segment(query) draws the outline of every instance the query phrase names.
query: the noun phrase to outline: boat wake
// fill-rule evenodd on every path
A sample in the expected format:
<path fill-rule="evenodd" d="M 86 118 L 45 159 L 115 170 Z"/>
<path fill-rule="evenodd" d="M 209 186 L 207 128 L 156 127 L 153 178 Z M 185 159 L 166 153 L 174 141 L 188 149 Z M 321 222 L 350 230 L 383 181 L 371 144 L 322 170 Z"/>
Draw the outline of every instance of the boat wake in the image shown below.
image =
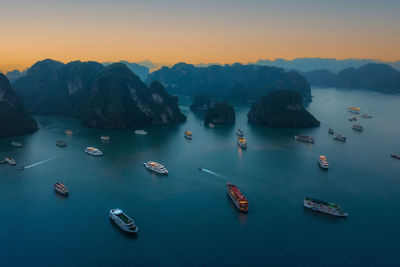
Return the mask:
<path fill-rule="evenodd" d="M 217 177 L 221 178 L 225 180 L 227 180 L 226 178 L 219 174 L 210 170 L 203 168 L 201 168 L 201 171 L 203 171 L 213 175 Z"/>
<path fill-rule="evenodd" d="M 45 160 L 32 164 L 28 166 L 22 167 L 25 169 L 26 169 L 39 165 L 49 162 L 58 158 L 63 155 L 61 155 Z"/>

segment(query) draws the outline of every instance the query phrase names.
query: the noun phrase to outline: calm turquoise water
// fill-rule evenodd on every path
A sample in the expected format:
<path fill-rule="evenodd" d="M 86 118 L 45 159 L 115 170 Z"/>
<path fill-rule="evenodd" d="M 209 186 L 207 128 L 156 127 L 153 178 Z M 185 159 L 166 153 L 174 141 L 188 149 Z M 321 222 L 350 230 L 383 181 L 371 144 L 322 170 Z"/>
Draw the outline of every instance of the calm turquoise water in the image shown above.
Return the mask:
<path fill-rule="evenodd" d="M 146 128 L 149 134 L 145 136 L 134 135 L 132 130 L 110 131 L 83 128 L 77 120 L 55 117 L 36 117 L 40 124 L 40 132 L 25 137 L 0 140 L 0 157 L 11 156 L 17 160 L 17 167 L 0 165 L 0 208 L 2 216 L 0 231 L 0 257 L 3 266 L 18 265 L 91 265 L 98 266 L 121 265 L 241 265 L 338 266 L 397 265 L 400 248 L 400 162 L 391 158 L 390 153 L 400 153 L 400 96 L 392 96 L 369 92 L 313 88 L 314 99 L 308 108 L 321 122 L 321 127 L 300 131 L 316 138 L 316 144 L 309 145 L 293 141 L 292 136 L 299 130 L 273 129 L 247 123 L 248 106 L 236 107 L 237 123 L 231 126 L 218 126 L 212 130 L 202 126 L 202 114 L 191 112 L 186 105 L 181 107 L 188 118 L 187 123 L 174 126 Z M 351 215 L 346 220 L 305 210 L 301 202 L 308 195 L 338 203 Z M 116 207 L 121 208 L 134 219 L 140 229 L 136 238 L 126 234 L 109 221 L 108 210 Z M 239 213 L 226 195 L 225 186 L 227 181 L 237 184 L 249 200 L 250 210 L 247 215 Z M 359 120 L 365 130 L 361 134 L 352 130 L 346 109 L 349 105 L 356 105 L 374 118 Z M 171 175 L 164 177 L 149 173 L 141 163 L 152 159 L 165 164 Z M 67 199 L 54 193 L 52 185 L 58 180 L 64 183 L 70 188 L 70 195 Z M 248 149 L 243 151 L 236 146 L 236 128 L 242 128 L 248 141 Z M 103 150 L 105 156 L 97 158 L 86 155 L 83 148 L 91 144 Z M 326 154 L 332 167 L 327 171 L 321 170 L 316 163 L 319 154 Z M 349 137 L 346 143 L 334 141 L 327 131 L 329 127 Z M 182 132 L 187 129 L 193 130 L 193 141 L 185 140 Z M 62 138 L 69 144 L 67 148 L 56 148 L 55 141 Z M 48 161 L 23 171 L 18 170 L 18 166 L 35 164 L 44 160 Z M 20 140 L 26 145 L 19 149 L 10 145 L 11 140 Z M 110 135 L 112 139 L 109 143 L 102 143 L 99 135 Z M 71 129 L 76 133 L 71 137 L 65 137 L 65 129 Z M 198 170 L 198 166 L 212 170 L 216 175 Z"/>

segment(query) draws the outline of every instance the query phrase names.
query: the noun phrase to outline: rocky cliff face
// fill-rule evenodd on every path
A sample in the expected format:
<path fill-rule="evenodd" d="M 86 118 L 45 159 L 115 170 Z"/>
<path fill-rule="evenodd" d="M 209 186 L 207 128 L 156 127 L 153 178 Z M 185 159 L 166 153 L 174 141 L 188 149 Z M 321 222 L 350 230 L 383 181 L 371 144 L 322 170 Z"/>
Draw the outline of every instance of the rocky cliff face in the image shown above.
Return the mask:
<path fill-rule="evenodd" d="M 191 103 L 190 109 L 200 111 L 204 111 L 209 109 L 215 106 L 216 102 L 215 100 L 211 95 L 207 95 L 200 93 L 201 94 L 197 94 L 193 101 L 192 105 Z"/>
<path fill-rule="evenodd" d="M 206 113 L 204 117 L 204 123 L 206 124 L 210 123 L 217 124 L 227 124 L 234 123 L 235 121 L 235 112 L 232 106 L 229 104 L 225 102 L 219 102 L 213 107 L 209 109 Z"/>
<path fill-rule="evenodd" d="M 13 85 L 16 91 L 26 106 L 29 111 L 35 114 L 67 116 L 78 118 L 82 116 L 83 108 L 86 103 L 89 92 L 98 73 L 105 68 L 101 64 L 94 62 L 83 62 L 77 61 L 66 64 L 51 60 L 44 60 L 36 63 L 29 69 L 27 75 L 17 80 Z"/>
<path fill-rule="evenodd" d="M 0 73 L 0 138 L 7 137 L 22 135 L 33 132 L 37 130 L 37 126 L 36 122 L 27 112 L 24 108 L 23 104 L 17 96 L 12 89 L 8 80 L 6 76 Z"/>
<path fill-rule="evenodd" d="M 165 124 L 181 122 L 187 119 L 180 111 L 177 103 L 178 99 L 167 94 L 162 85 L 155 81 L 149 88 L 125 65 L 121 63 L 112 64 L 106 67 L 96 62 L 83 62 L 77 61 L 66 64 L 51 60 L 45 60 L 36 63 L 28 71 L 27 75 L 21 78 L 14 83 L 17 92 L 30 111 L 36 114 L 68 116 L 82 119 L 85 126 L 112 129 L 122 129 L 144 124 Z"/>
<path fill-rule="evenodd" d="M 159 70 L 152 73 L 147 79 L 148 83 L 154 80 L 160 81 L 166 88 L 169 93 L 192 97 L 200 93 L 213 95 L 218 99 L 237 102 L 255 101 L 261 96 L 265 95 L 272 90 L 281 89 L 295 90 L 299 93 L 304 101 L 311 101 L 311 89 L 309 84 L 300 74 L 293 72 L 287 73 L 281 68 L 262 66 L 237 64 L 221 66 L 216 65 L 205 67 L 196 67 L 192 65 L 183 63 L 179 63 L 170 68 L 164 67 Z"/>
<path fill-rule="evenodd" d="M 320 122 L 306 110 L 304 109 L 300 95 L 297 92 L 288 90 L 276 90 L 271 92 L 266 96 L 260 98 L 258 102 L 254 103 L 248 114 L 248 121 L 253 122 L 271 127 L 280 128 L 302 128 L 319 126 Z"/>
<path fill-rule="evenodd" d="M 153 82 L 149 88 L 132 72 L 123 64 L 116 63 L 109 66 L 98 75 L 93 88 L 90 93 L 87 106 L 84 113 L 83 120 L 84 125 L 91 127 L 113 129 L 118 129 L 129 128 L 140 125 L 151 124 L 166 124 L 183 122 L 187 119 L 180 111 L 178 105 L 178 99 L 167 94 L 161 83 Z"/>

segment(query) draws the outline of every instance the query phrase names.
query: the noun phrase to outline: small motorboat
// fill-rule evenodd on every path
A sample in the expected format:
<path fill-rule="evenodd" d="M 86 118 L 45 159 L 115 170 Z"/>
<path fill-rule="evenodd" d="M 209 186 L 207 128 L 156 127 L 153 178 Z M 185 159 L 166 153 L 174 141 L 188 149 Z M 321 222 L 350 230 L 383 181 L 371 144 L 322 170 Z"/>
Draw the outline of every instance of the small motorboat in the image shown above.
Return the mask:
<path fill-rule="evenodd" d="M 58 182 L 54 184 L 54 190 L 58 193 L 62 195 L 67 196 L 69 193 L 68 188 L 67 190 L 66 186 L 59 182 Z"/>
<path fill-rule="evenodd" d="M 19 170 L 22 170 L 20 171 L 25 170 L 25 167 L 24 166 L 20 167 Z"/>
<path fill-rule="evenodd" d="M 136 130 L 133 132 L 137 135 L 147 135 L 148 133 L 146 131 L 142 130 Z"/>
<path fill-rule="evenodd" d="M 203 170 L 203 169 L 200 165 L 198 168 L 200 171 Z"/>
<path fill-rule="evenodd" d="M 391 154 L 391 158 L 392 157 L 396 159 L 400 160 L 400 156 L 396 154 Z"/>
<path fill-rule="evenodd" d="M 103 141 L 109 141 L 111 139 L 110 136 L 102 136 L 99 138 Z"/>
<path fill-rule="evenodd" d="M 73 131 L 71 130 L 67 130 L 66 129 L 65 134 L 69 135 L 73 135 Z"/>
<path fill-rule="evenodd" d="M 237 128 L 236 134 L 240 137 L 242 137 L 244 134 L 242 130 L 238 129 Z"/>
<path fill-rule="evenodd" d="M 23 144 L 21 142 L 13 141 L 12 140 L 11 145 L 13 145 L 15 147 L 20 147 L 18 148 L 23 147 Z"/>
<path fill-rule="evenodd" d="M 135 224 L 133 220 L 128 216 L 120 209 L 111 209 L 109 213 L 111 220 L 117 224 L 121 229 L 129 233 L 136 233 L 138 232 L 138 228 Z"/>
<path fill-rule="evenodd" d="M 363 131 L 363 127 L 360 125 L 357 124 L 353 125 L 352 129 L 357 131 L 362 132 Z"/>
<path fill-rule="evenodd" d="M 210 122 L 208 125 L 212 130 L 213 128 L 214 130 L 215 126 L 214 124 Z"/>
<path fill-rule="evenodd" d="M 328 131 L 329 134 L 334 134 L 334 130 L 330 128 Z"/>
<path fill-rule="evenodd" d="M 57 146 L 60 147 L 66 147 L 67 145 L 65 141 L 61 140 L 57 140 L 56 143 Z"/>
<path fill-rule="evenodd" d="M 5 162 L 11 165 L 15 166 L 16 165 L 16 161 L 12 158 L 10 157 L 6 157 L 5 160 Z"/>

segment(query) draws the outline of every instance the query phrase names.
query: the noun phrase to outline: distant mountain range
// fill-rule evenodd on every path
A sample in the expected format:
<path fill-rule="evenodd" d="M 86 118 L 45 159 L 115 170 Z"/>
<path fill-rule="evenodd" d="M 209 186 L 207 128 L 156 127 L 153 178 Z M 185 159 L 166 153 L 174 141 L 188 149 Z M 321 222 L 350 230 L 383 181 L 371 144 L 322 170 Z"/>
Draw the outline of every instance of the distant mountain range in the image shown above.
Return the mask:
<path fill-rule="evenodd" d="M 117 63 L 122 63 L 124 64 L 133 72 L 138 76 L 139 76 L 142 81 L 145 81 L 147 77 L 149 74 L 149 67 L 136 63 L 134 63 L 122 60 Z M 116 62 L 106 62 L 102 64 L 105 66 L 108 66 Z M 146 64 L 146 62 L 142 62 L 142 64 Z M 152 65 L 150 64 L 149 64 L 150 66 Z"/>
<path fill-rule="evenodd" d="M 293 71 L 287 73 L 284 69 L 273 67 L 237 64 L 220 66 L 216 65 L 205 67 L 195 67 L 194 65 L 183 63 L 179 63 L 171 67 L 164 67 L 150 74 L 147 80 L 148 84 L 155 80 L 161 82 L 169 93 L 174 94 L 192 97 L 200 93 L 213 95 L 216 99 L 234 102 L 256 101 L 259 97 L 264 95 L 273 90 L 283 89 L 292 90 L 299 92 L 303 101 L 311 101 L 311 91 L 309 83 L 299 74 Z"/>
<path fill-rule="evenodd" d="M 392 62 L 383 62 L 378 60 L 366 59 L 346 59 L 340 60 L 333 58 L 297 58 L 292 60 L 278 59 L 272 60 L 259 60 L 252 64 L 267 66 L 274 66 L 279 67 L 290 70 L 297 70 L 302 72 L 306 72 L 314 70 L 321 70 L 321 69 L 336 73 L 344 69 L 352 67 L 357 68 L 370 63 L 383 63 L 389 65 L 398 70 L 400 70 L 400 61 Z"/>
<path fill-rule="evenodd" d="M 327 87 L 352 88 L 365 89 L 377 91 L 385 93 L 400 93 L 400 72 L 392 68 L 391 66 L 384 64 L 369 63 L 358 68 L 347 68 L 341 71 L 336 74 L 327 70 L 315 70 L 308 72 L 304 72 L 300 73 L 314 86 Z"/>
<path fill-rule="evenodd" d="M 13 83 L 16 92 L 25 104 L 28 110 L 34 114 L 54 115 L 75 117 L 81 119 L 84 125 L 91 127 L 113 129 L 130 128 L 138 125 L 179 123 L 187 119 L 180 111 L 178 105 L 178 99 L 167 94 L 163 86 L 159 83 L 154 83 L 148 88 L 139 77 L 132 72 L 125 64 L 115 63 L 106 67 L 96 62 L 84 62 L 76 61 L 66 64 L 48 59 L 36 63 L 28 70 L 26 75 L 20 78 Z"/>

